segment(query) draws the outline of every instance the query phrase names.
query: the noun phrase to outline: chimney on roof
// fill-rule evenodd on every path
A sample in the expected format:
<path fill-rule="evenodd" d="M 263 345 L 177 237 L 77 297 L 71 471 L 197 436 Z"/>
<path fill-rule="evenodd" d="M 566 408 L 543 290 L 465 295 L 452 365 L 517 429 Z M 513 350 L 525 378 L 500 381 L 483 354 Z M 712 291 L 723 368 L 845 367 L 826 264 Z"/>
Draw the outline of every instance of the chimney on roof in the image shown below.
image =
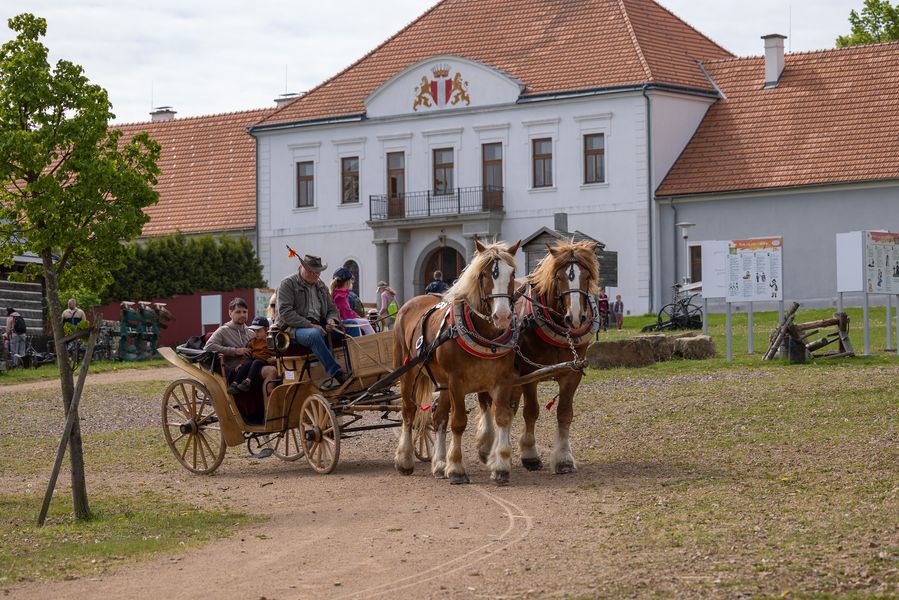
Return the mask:
<path fill-rule="evenodd" d="M 280 108 L 291 102 L 295 99 L 300 97 L 304 95 L 304 91 L 300 93 L 285 93 L 280 95 L 274 99 L 277 108 Z"/>
<path fill-rule="evenodd" d="M 781 74 L 784 68 L 784 42 L 786 36 L 779 34 L 771 34 L 762 36 L 765 46 L 765 88 L 772 88 L 777 86 Z"/>
<path fill-rule="evenodd" d="M 171 106 L 162 106 L 154 108 L 150 113 L 151 119 L 153 123 L 170 121 L 174 119 L 176 112 Z"/>
<path fill-rule="evenodd" d="M 554 230 L 560 233 L 568 233 L 568 217 L 567 213 L 554 213 Z"/>

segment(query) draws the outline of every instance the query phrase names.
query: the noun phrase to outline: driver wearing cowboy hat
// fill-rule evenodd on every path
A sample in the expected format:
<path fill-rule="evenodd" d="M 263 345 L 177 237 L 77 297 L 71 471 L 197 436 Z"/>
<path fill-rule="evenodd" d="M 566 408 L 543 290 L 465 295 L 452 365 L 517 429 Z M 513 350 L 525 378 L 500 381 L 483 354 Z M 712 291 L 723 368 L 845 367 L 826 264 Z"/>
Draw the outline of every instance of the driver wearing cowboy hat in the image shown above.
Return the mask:
<path fill-rule="evenodd" d="M 320 279 L 322 273 L 327 267 L 318 256 L 306 255 L 299 259 L 301 264 L 296 274 L 284 278 L 280 283 L 277 294 L 277 324 L 280 329 L 288 333 L 298 343 L 310 349 L 326 370 L 330 377 L 320 388 L 326 391 L 337 389 L 348 377 L 335 360 L 326 342 L 326 336 L 340 321 L 339 315 L 328 288 Z"/>

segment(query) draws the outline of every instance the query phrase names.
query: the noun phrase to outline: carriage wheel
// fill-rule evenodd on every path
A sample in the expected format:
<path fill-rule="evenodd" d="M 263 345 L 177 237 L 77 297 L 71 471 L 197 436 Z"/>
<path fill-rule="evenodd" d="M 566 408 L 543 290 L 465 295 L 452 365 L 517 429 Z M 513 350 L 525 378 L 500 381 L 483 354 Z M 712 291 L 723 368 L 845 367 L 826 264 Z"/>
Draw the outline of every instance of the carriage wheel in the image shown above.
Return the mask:
<path fill-rule="evenodd" d="M 210 474 L 222 463 L 227 448 L 209 391 L 200 383 L 191 379 L 181 379 L 173 382 L 168 386 L 163 395 L 162 412 L 162 423 L 164 435 L 172 452 L 184 468 L 198 474 Z"/>
<path fill-rule="evenodd" d="M 413 421 L 413 450 L 417 459 L 422 462 L 431 462 L 435 435 L 432 426 L 432 411 L 429 407 L 427 410 L 417 409 L 415 417 Z"/>
<path fill-rule="evenodd" d="M 274 455 L 278 458 L 284 461 L 295 461 L 304 456 L 304 449 L 301 440 L 301 429 L 297 428 L 292 428 L 277 436 L 272 440 L 270 447 L 274 450 Z"/>
<path fill-rule="evenodd" d="M 327 474 L 333 471 L 338 462 L 340 449 L 340 428 L 336 417 L 328 401 L 322 396 L 318 394 L 311 394 L 304 399 L 301 405 L 301 411 L 299 428 L 301 433 L 300 438 L 302 448 L 309 463 L 318 473 Z"/>

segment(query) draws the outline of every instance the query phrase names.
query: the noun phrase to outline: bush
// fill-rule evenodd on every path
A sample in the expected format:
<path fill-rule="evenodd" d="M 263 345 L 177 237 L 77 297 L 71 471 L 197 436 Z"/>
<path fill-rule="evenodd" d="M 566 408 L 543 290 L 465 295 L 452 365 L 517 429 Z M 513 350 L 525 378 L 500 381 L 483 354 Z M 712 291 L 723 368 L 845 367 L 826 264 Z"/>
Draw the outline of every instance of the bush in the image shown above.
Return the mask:
<path fill-rule="evenodd" d="M 262 266 L 248 237 L 186 237 L 182 235 L 173 235 L 124 246 L 123 251 L 126 255 L 123 268 L 113 273 L 113 282 L 103 294 L 103 303 L 152 298 L 165 298 L 180 294 L 190 294 L 206 290 L 226 291 L 241 288 L 265 287 L 266 283 L 262 276 Z"/>

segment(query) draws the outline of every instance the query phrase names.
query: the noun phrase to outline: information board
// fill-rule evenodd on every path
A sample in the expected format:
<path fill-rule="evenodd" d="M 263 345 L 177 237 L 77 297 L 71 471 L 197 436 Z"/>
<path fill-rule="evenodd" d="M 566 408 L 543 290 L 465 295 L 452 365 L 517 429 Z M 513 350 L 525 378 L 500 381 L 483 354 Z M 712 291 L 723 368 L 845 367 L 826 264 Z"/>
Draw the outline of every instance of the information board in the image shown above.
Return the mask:
<path fill-rule="evenodd" d="M 866 291 L 870 293 L 899 294 L 899 233 L 875 231 L 866 231 L 864 237 L 864 267 Z"/>
<path fill-rule="evenodd" d="M 729 241 L 702 241 L 700 244 L 702 261 L 701 265 L 702 293 L 703 298 L 726 298 L 729 279 L 728 274 L 728 263 Z"/>
<path fill-rule="evenodd" d="M 741 240 L 731 240 L 728 244 L 727 267 L 728 284 L 726 301 L 731 302 L 764 301 L 779 301 L 783 299 L 782 256 L 782 237 L 767 237 Z"/>

